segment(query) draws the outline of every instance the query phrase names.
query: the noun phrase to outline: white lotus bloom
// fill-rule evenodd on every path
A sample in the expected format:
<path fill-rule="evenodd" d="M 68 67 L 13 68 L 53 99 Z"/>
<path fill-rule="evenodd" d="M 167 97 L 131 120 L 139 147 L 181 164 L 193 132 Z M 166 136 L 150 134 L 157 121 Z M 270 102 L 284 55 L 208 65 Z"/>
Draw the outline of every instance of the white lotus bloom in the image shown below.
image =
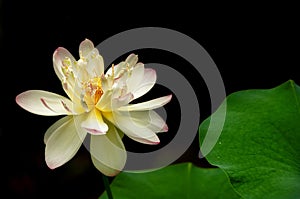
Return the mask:
<path fill-rule="evenodd" d="M 142 96 L 150 90 L 154 85 L 156 81 L 156 74 L 154 70 L 149 68 L 144 68 L 143 64 L 138 62 L 138 57 L 134 54 L 129 55 L 126 60 L 112 67 L 104 74 L 104 67 L 103 58 L 90 40 L 86 39 L 79 45 L 79 52 L 80 58 L 77 62 L 66 48 L 59 47 L 53 54 L 53 63 L 56 74 L 61 81 L 68 98 L 54 93 L 40 90 L 31 90 L 23 92 L 16 97 L 17 104 L 26 110 L 32 113 L 47 116 L 51 116 L 66 115 L 51 126 L 46 132 L 44 137 L 44 141 L 46 145 L 45 152 L 45 157 L 48 167 L 52 169 L 59 167 L 71 159 L 79 149 L 88 132 L 91 134 L 90 149 L 92 160 L 96 168 L 106 175 L 111 176 L 117 175 L 124 167 L 126 160 L 126 151 L 122 139 L 122 134 L 124 133 L 133 140 L 146 144 L 158 144 L 160 141 L 156 133 L 161 132 L 166 132 L 168 128 L 164 120 L 153 110 L 166 104 L 171 100 L 171 95 L 162 97 L 145 102 L 136 104 L 130 104 L 131 101 Z"/>

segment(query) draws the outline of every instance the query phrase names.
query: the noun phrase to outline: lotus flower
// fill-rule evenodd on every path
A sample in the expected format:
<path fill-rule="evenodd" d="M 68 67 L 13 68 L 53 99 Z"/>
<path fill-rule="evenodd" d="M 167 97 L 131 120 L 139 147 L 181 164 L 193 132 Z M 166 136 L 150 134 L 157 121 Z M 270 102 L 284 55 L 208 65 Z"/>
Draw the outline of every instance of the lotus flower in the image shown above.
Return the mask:
<path fill-rule="evenodd" d="M 154 85 L 156 81 L 156 74 L 155 70 L 148 68 L 144 68 L 144 64 L 138 62 L 138 56 L 134 54 L 129 55 L 126 60 L 116 65 L 112 65 L 104 74 L 104 65 L 103 58 L 90 40 L 86 39 L 80 43 L 79 50 L 80 59 L 77 61 L 68 50 L 62 47 L 57 48 L 53 55 L 53 64 L 55 72 L 62 83 L 63 88 L 69 98 L 54 93 L 40 90 L 29 90 L 17 95 L 16 100 L 17 104 L 29 112 L 40 115 L 51 116 L 66 115 L 53 124 L 46 132 L 44 138 L 45 146 L 45 159 L 49 168 L 54 169 L 64 164 L 75 156 L 88 132 L 91 136 L 90 145 L 90 150 L 92 161 L 95 166 L 99 171 L 108 176 L 115 176 L 123 169 L 126 162 L 126 150 L 121 138 L 124 134 L 135 141 L 146 144 L 158 144 L 160 141 L 156 133 L 169 131 L 165 122 L 153 109 L 161 107 L 170 101 L 172 96 L 170 95 L 144 102 L 135 104 L 129 104 L 134 100 L 146 94 Z"/>

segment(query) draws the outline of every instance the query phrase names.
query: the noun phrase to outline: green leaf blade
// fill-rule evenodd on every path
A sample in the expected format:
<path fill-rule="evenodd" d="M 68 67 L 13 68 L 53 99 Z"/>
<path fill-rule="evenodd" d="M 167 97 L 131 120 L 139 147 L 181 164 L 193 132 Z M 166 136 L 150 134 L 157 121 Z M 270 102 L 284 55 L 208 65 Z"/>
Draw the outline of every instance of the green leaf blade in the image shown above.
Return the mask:
<path fill-rule="evenodd" d="M 145 173 L 132 173 L 122 172 L 112 181 L 111 187 L 114 199 L 149 199 L 158 198 L 171 199 L 175 198 L 193 199 L 198 198 L 221 199 L 230 199 L 241 198 L 233 189 L 229 182 L 228 178 L 222 170 L 218 168 L 200 168 L 195 166 L 191 163 L 179 163 L 181 164 L 171 165 L 162 169 Z M 107 198 L 105 191 L 99 199 L 103 199 Z"/>
<path fill-rule="evenodd" d="M 279 86 L 272 89 L 264 89 L 240 91 L 232 94 L 227 97 L 227 110 L 225 123 L 220 137 L 213 149 L 206 157 L 211 164 L 219 167 L 227 173 L 236 191 L 246 198 L 300 198 L 300 108 L 299 104 L 300 94 L 300 88 L 291 80 Z M 209 118 L 200 125 L 200 146 L 209 126 Z M 219 115 L 218 109 L 214 114 Z M 211 125 L 218 125 L 217 123 Z"/>

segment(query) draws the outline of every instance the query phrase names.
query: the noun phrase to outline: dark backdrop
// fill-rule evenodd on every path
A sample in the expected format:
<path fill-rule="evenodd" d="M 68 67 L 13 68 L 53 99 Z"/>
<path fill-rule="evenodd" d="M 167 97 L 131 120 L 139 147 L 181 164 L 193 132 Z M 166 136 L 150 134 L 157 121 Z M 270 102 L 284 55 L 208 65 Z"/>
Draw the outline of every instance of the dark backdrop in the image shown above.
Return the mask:
<path fill-rule="evenodd" d="M 223 78 L 227 94 L 244 89 L 262 88 L 266 89 L 274 87 L 290 79 L 300 84 L 298 38 L 299 14 L 294 11 L 293 6 L 277 5 L 250 5 L 227 9 L 221 5 L 218 10 L 215 6 L 170 4 L 166 6 L 156 3 L 135 4 L 131 2 L 126 2 L 126 6 L 116 2 L 109 4 L 89 2 L 84 1 L 77 5 L 73 2 L 67 3 L 51 1 L 41 1 L 37 3 L 23 1 L 19 2 L 5 0 L 1 4 L 1 118 L 0 133 L 1 179 L 0 195 L 2 199 L 7 192 L 10 198 L 62 198 L 66 196 L 70 198 L 96 198 L 102 193 L 103 189 L 100 173 L 93 167 L 87 150 L 83 146 L 73 159 L 61 167 L 51 170 L 45 165 L 43 135 L 47 128 L 60 117 L 46 117 L 34 115 L 18 107 L 15 101 L 15 96 L 24 91 L 32 89 L 38 89 L 50 91 L 65 95 L 52 67 L 52 54 L 57 47 L 62 46 L 66 48 L 74 55 L 78 57 L 78 45 L 83 39 L 88 38 L 96 44 L 113 35 L 133 28 L 151 26 L 168 28 L 182 32 L 195 40 L 204 47 L 216 64 Z M 192 67 L 184 60 L 173 54 L 152 49 L 145 49 L 137 52 L 141 62 L 160 62 L 177 68 L 185 66 L 187 71 L 192 71 Z M 192 72 L 183 72 L 194 88 L 200 101 L 201 117 L 197 118 L 200 122 L 210 115 L 210 101 L 205 84 L 201 77 Z M 166 135 L 161 134 L 162 146 L 170 141 L 176 132 L 180 115 L 178 104 L 175 97 L 173 102 L 167 105 L 170 133 Z M 210 166 L 205 160 L 197 158 L 198 152 L 198 136 L 195 141 L 187 152 L 180 158 L 174 162 L 192 161 L 200 166 Z M 124 142 L 131 151 L 155 151 L 155 147 L 143 146 L 125 138 Z M 160 96 L 169 93 L 168 89 L 155 86 L 152 92 L 142 99 Z"/>

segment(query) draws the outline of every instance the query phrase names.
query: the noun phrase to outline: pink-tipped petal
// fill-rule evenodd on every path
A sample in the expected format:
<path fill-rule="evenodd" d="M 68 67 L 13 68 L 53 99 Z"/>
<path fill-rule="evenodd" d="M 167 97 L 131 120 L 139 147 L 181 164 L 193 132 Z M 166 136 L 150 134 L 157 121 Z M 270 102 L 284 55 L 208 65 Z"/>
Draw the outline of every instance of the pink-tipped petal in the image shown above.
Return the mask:
<path fill-rule="evenodd" d="M 96 109 L 93 109 L 89 114 L 88 112 L 87 118 L 81 123 L 81 127 L 91 134 L 96 135 L 101 135 L 106 134 L 107 130 L 108 132 L 108 127 L 106 123 L 104 122 L 102 117 L 101 112 Z"/>
<path fill-rule="evenodd" d="M 22 93 L 16 96 L 16 101 L 19 106 L 28 111 L 35 114 L 48 116 L 61 115 L 71 115 L 75 114 L 73 103 L 68 99 L 67 98 L 57 94 L 50 92 L 39 90 L 30 90 Z"/>
<path fill-rule="evenodd" d="M 65 76 L 63 72 L 62 71 L 63 65 L 63 61 L 67 59 L 65 58 L 69 58 L 71 62 L 72 66 L 76 61 L 72 54 L 66 49 L 62 47 L 60 47 L 56 49 L 53 54 L 53 64 L 55 72 L 59 79 L 62 81 L 65 79 Z"/>

